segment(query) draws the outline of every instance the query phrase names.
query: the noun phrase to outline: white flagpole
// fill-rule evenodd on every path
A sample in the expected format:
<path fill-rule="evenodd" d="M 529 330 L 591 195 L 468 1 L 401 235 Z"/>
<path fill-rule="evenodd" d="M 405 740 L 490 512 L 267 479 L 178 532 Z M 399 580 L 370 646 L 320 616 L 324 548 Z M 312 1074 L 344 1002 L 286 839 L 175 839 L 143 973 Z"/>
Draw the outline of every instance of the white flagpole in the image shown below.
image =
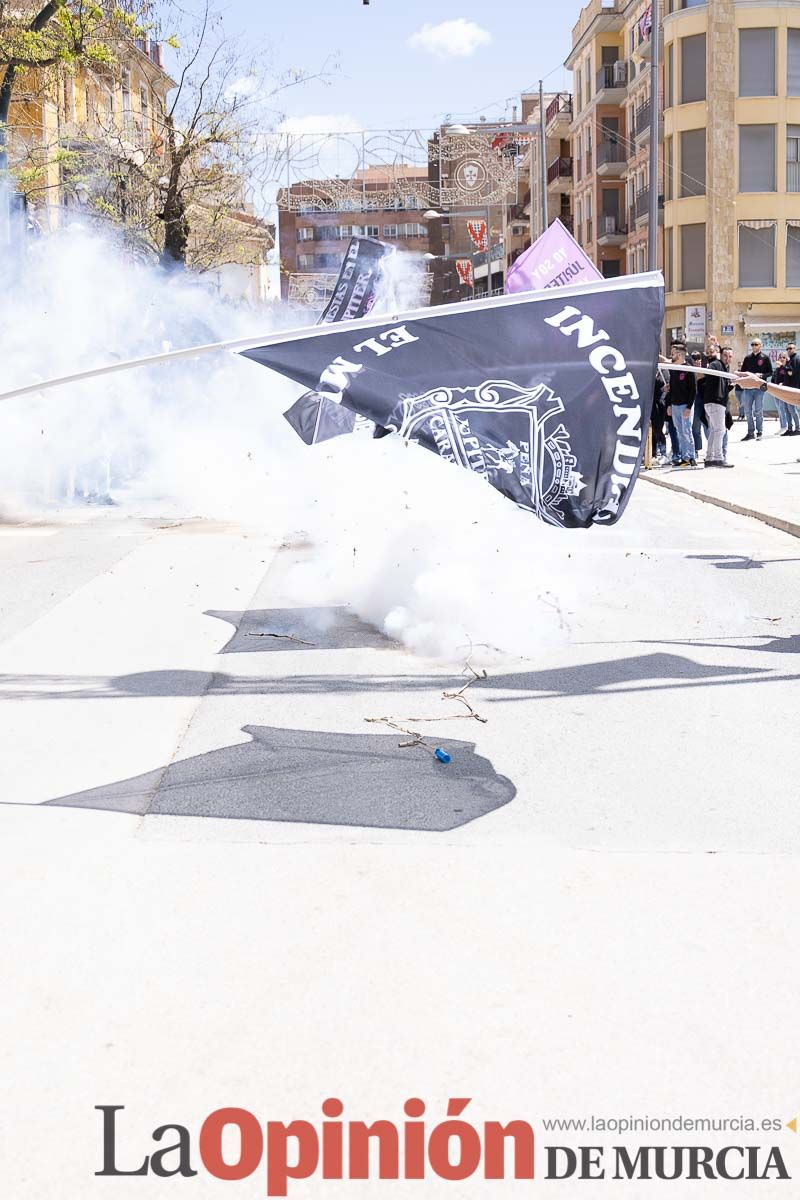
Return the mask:
<path fill-rule="evenodd" d="M 464 314 L 468 307 L 463 302 L 391 313 L 375 314 L 350 320 L 281 331 L 265 335 L 219 342 L 122 361 L 58 377 L 43 380 L 20 387 L 0 392 L 0 401 L 38 393 L 59 386 L 82 382 L 118 372 L 221 351 L 239 351 L 317 337 L 334 336 L 350 330 L 367 330 L 387 327 L 401 321 L 433 319 L 449 315 Z M 553 292 L 548 289 L 534 292 L 484 298 L 470 302 L 469 311 L 554 300 Z M 601 286 L 603 291 L 626 290 L 664 285 L 658 273 L 604 280 Z M 598 291 L 598 281 L 558 289 L 558 301 Z"/>

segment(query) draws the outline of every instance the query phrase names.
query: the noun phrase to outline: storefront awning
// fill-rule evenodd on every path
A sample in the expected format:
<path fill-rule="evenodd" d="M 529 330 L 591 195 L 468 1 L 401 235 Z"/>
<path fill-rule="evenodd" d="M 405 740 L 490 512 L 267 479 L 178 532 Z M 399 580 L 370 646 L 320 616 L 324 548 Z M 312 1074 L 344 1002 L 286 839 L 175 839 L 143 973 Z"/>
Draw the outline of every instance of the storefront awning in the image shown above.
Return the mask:
<path fill-rule="evenodd" d="M 758 332 L 762 331 L 773 332 L 796 332 L 800 330 L 800 312 L 788 315 L 782 315 L 771 317 L 760 314 L 754 318 L 745 317 L 744 327 L 749 332 Z"/>

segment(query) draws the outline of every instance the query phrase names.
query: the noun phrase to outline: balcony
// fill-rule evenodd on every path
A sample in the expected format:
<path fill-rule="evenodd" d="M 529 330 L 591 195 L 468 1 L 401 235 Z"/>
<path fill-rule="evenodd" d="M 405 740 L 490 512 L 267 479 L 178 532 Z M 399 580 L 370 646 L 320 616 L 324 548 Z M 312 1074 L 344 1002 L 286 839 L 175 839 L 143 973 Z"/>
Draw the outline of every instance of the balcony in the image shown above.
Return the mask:
<path fill-rule="evenodd" d="M 641 61 L 650 63 L 652 59 L 652 51 L 653 47 L 652 38 L 652 31 L 650 31 L 647 37 L 641 41 L 634 51 L 634 56 Z M 662 29 L 659 35 L 659 57 L 662 65 L 664 61 L 664 35 Z"/>
<path fill-rule="evenodd" d="M 567 183 L 572 181 L 573 165 L 573 158 L 566 156 L 559 156 L 549 165 L 547 173 L 548 190 L 561 191 Z"/>
<path fill-rule="evenodd" d="M 622 246 L 627 239 L 627 229 L 622 226 L 618 217 L 614 215 L 602 215 L 599 220 L 597 241 L 599 246 Z"/>
<path fill-rule="evenodd" d="M 635 204 L 635 222 L 637 227 L 647 224 L 649 217 L 650 195 L 650 188 L 637 192 Z M 663 196 L 659 196 L 658 201 L 658 220 L 659 224 L 663 224 L 663 218 L 664 200 Z"/>
<path fill-rule="evenodd" d="M 652 105 L 650 99 L 639 107 L 635 112 L 634 125 L 634 137 L 637 142 L 642 138 L 649 136 L 650 132 Z"/>
<path fill-rule="evenodd" d="M 573 120 L 573 103 L 571 95 L 558 93 L 548 106 L 545 112 L 545 119 L 546 135 L 551 136 L 565 136 Z"/>
<path fill-rule="evenodd" d="M 601 177 L 620 177 L 624 174 L 627 164 L 627 153 L 619 143 L 607 141 L 603 141 L 597 144 L 597 157 L 596 174 Z"/>
<path fill-rule="evenodd" d="M 625 61 L 621 60 L 611 65 L 603 65 L 596 75 L 595 100 L 597 104 L 621 104 L 626 96 L 628 77 L 628 67 Z"/>

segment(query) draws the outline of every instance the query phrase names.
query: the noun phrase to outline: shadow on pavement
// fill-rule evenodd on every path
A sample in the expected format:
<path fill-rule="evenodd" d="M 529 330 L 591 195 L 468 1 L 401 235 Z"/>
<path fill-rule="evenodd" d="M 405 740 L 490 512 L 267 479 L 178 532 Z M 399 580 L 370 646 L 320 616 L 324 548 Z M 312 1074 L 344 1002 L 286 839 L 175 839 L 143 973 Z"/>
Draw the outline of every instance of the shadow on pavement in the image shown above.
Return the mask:
<path fill-rule="evenodd" d="M 738 569 L 744 570 L 749 569 L 762 569 L 766 566 L 790 562 L 799 562 L 800 558 L 758 560 L 748 556 L 740 555 L 710 555 L 686 555 L 687 559 L 693 561 L 707 561 L 719 569 L 727 570 Z"/>
<path fill-rule="evenodd" d="M 235 611 L 209 610 L 204 614 L 229 623 L 234 627 L 233 635 L 220 653 L 282 652 L 315 649 L 382 648 L 395 645 L 375 628 L 363 622 L 345 606 L 288 608 Z"/>
<path fill-rule="evenodd" d="M 476 754 L 473 743 L 447 739 L 441 743 L 453 760 L 442 765 L 424 748 L 399 748 L 403 735 L 364 734 L 356 735 L 245 725 L 250 741 L 170 764 L 164 769 L 45 802 L 50 806 L 86 808 L 145 815 L 155 814 L 442 832 L 459 828 L 508 804 L 516 794 L 515 784 L 495 771 L 490 761 Z"/>
<path fill-rule="evenodd" d="M 328 675 L 242 676 L 186 670 L 169 670 L 137 673 L 109 678 L 85 676 L 0 676 L 0 700 L 41 699 L 99 699 L 141 697 L 185 697 L 245 695 L 379 694 L 385 692 L 442 691 L 460 677 L 453 675 Z M 474 682 L 469 693 L 518 691 L 530 694 L 515 699 L 536 699 L 597 694 L 612 686 L 615 695 L 646 690 L 654 691 L 704 685 L 730 685 L 749 682 L 758 674 L 766 682 L 795 676 L 774 676 L 758 667 L 730 667 L 706 665 L 677 654 L 650 653 L 628 657 L 529 672 L 500 673 Z"/>

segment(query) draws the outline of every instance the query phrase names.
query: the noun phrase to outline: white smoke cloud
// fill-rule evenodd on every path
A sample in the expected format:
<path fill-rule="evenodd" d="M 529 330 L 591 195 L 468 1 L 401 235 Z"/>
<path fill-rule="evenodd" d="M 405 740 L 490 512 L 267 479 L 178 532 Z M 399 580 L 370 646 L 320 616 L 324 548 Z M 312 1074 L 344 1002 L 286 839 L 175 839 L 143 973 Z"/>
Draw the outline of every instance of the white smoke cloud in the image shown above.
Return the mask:
<path fill-rule="evenodd" d="M 462 661 L 470 641 L 484 658 L 492 649 L 534 655 L 544 642 L 564 640 L 581 612 L 601 613 L 609 560 L 595 553 L 597 540 L 614 537 L 608 531 L 563 533 L 516 509 L 479 478 L 397 438 L 343 437 L 310 449 L 299 440 L 281 415 L 303 390 L 239 355 L 219 354 L 118 374 L 0 403 L 0 515 L 45 514 L 51 521 L 93 504 L 115 504 L 120 515 L 221 518 L 268 530 L 278 544 L 301 535 L 315 547 L 310 562 L 295 569 L 288 586 L 297 605 L 343 604 L 415 651 Z M 200 278 L 130 263 L 110 241 L 76 226 L 33 245 L 17 283 L 6 284 L 6 318 L 0 325 L 1 389 L 163 350 L 261 334 L 310 321 L 308 313 L 260 312 L 226 303 Z M 399 252 L 383 302 L 395 310 L 419 305 L 422 262 Z M 652 567 L 652 596 L 640 589 L 637 604 L 648 623 L 663 584 L 655 561 L 632 559 L 642 571 Z"/>
<path fill-rule="evenodd" d="M 409 38 L 409 46 L 440 58 L 470 57 L 482 46 L 490 44 L 492 40 L 492 35 L 476 23 L 462 18 L 458 18 L 433 25 L 427 22 Z"/>

